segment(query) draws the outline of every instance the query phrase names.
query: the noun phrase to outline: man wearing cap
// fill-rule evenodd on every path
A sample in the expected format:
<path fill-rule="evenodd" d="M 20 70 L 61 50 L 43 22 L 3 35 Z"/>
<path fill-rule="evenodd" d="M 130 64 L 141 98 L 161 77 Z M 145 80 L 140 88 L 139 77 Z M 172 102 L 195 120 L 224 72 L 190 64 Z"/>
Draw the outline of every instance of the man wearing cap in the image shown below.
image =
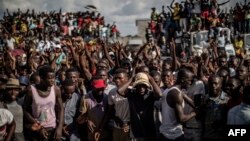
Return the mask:
<path fill-rule="evenodd" d="M 109 93 L 108 98 L 108 109 L 107 109 L 104 117 L 100 126 L 95 134 L 95 138 L 97 139 L 99 137 L 100 133 L 101 132 L 105 124 L 106 125 L 110 118 L 114 119 L 113 120 L 113 141 L 130 141 L 129 134 L 130 112 L 129 114 L 128 99 L 124 97 L 117 94 L 117 89 L 127 82 L 128 80 L 128 74 L 126 70 L 127 69 L 118 68 L 114 73 L 114 77 L 113 79 L 116 85 L 116 87 L 112 89 Z"/>
<path fill-rule="evenodd" d="M 95 141 L 95 137 L 94 136 L 95 132 L 100 125 L 105 112 L 108 105 L 108 99 L 106 94 L 104 94 L 104 91 L 106 87 L 106 83 L 105 80 L 104 80 L 99 77 L 97 77 L 93 79 L 91 83 L 92 91 L 89 92 L 82 100 L 80 106 L 80 113 L 81 113 L 77 120 L 78 123 L 80 124 L 87 123 L 88 125 L 88 140 L 91 141 Z M 109 140 L 109 133 L 106 127 L 107 126 L 105 126 L 102 131 L 99 138 L 100 140 Z"/>
<path fill-rule="evenodd" d="M 156 139 L 156 133 L 154 119 L 153 114 L 154 106 L 154 102 L 159 99 L 161 95 L 161 91 L 159 86 L 157 85 L 152 77 L 144 73 L 139 73 L 133 78 L 132 78 L 126 83 L 120 87 L 117 91 L 121 96 L 124 96 L 128 98 L 129 105 L 130 109 L 130 130 L 131 128 L 130 136 L 132 140 L 133 141 L 155 141 Z M 134 80 L 133 87 L 132 89 L 127 88 L 132 84 L 134 78 Z"/>
<path fill-rule="evenodd" d="M 19 141 L 25 141 L 23 133 L 23 110 L 21 106 L 17 103 L 17 98 L 21 89 L 20 84 L 18 79 L 9 78 L 8 82 L 6 83 L 5 92 L 6 92 L 5 95 L 4 99 L 6 106 L 6 107 L 13 115 L 16 122 L 15 135 L 13 138 Z"/>

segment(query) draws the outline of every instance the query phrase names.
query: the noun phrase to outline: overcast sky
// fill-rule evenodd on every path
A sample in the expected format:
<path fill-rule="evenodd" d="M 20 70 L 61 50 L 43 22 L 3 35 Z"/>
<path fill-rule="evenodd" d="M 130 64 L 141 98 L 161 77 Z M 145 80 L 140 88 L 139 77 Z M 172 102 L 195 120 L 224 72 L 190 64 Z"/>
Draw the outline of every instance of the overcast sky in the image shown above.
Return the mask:
<path fill-rule="evenodd" d="M 151 7 L 156 7 L 158 11 L 161 11 L 161 6 L 165 4 L 165 7 L 170 4 L 172 0 L 0 0 L 0 16 L 2 17 L 3 12 L 7 7 L 10 11 L 17 10 L 18 7 L 22 10 L 27 10 L 27 8 L 43 11 L 58 10 L 62 8 L 63 11 L 79 11 L 84 10 L 84 6 L 89 5 L 95 5 L 100 13 L 104 15 L 107 23 L 112 23 L 115 21 L 122 35 L 134 35 L 137 33 L 137 29 L 135 25 L 135 19 L 142 18 L 150 18 Z M 237 1 L 244 2 L 244 0 L 231 0 L 231 2 L 225 6 L 231 7 L 230 6 L 235 4 Z M 218 0 L 219 3 L 227 1 L 228 0 Z M 175 1 L 181 1 L 177 0 Z"/>

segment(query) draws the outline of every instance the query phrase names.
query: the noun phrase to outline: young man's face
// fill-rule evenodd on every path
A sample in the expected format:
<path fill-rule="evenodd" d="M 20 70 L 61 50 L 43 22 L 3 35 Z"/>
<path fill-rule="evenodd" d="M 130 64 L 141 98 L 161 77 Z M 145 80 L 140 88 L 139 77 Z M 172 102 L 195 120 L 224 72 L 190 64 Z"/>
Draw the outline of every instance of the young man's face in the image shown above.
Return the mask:
<path fill-rule="evenodd" d="M 219 63 L 220 66 L 222 67 L 226 67 L 227 66 L 227 62 L 226 58 L 220 58 Z"/>
<path fill-rule="evenodd" d="M 117 73 L 119 74 L 115 74 L 114 77 L 114 81 L 117 87 L 120 87 L 121 86 L 128 81 L 128 79 L 126 75 L 127 74 L 121 73 Z"/>
<path fill-rule="evenodd" d="M 194 78 L 192 74 L 188 74 L 185 78 L 181 78 L 183 79 L 181 84 L 182 88 L 187 89 L 192 85 Z"/>
<path fill-rule="evenodd" d="M 78 79 L 79 75 L 78 72 L 69 72 L 66 76 L 67 78 L 72 80 L 76 86 L 78 83 Z"/>
<path fill-rule="evenodd" d="M 145 67 L 142 68 L 142 72 L 146 73 L 144 74 L 149 74 L 149 68 L 145 66 Z"/>
<path fill-rule="evenodd" d="M 55 83 L 55 74 L 51 72 L 49 72 L 44 80 L 46 85 L 48 85 L 50 87 L 54 85 Z"/>
<path fill-rule="evenodd" d="M 230 96 L 231 95 L 236 92 L 237 93 L 239 93 L 238 88 L 239 88 L 239 84 L 237 84 L 236 80 L 232 79 L 229 79 L 228 83 L 227 84 L 227 92 Z"/>
<path fill-rule="evenodd" d="M 165 87 L 166 86 L 168 88 L 170 88 L 172 86 L 173 78 L 173 74 L 171 74 L 170 70 L 169 72 L 162 76 L 162 81 Z"/>
<path fill-rule="evenodd" d="M 72 96 L 75 90 L 75 85 L 71 85 L 73 86 L 63 86 L 64 93 L 63 97 L 64 95 L 65 99 L 71 99 Z"/>
<path fill-rule="evenodd" d="M 10 89 L 6 89 L 6 92 L 8 100 L 13 101 L 15 101 L 16 100 L 19 93 L 20 89 L 16 88 L 8 88 Z"/>
<path fill-rule="evenodd" d="M 157 75 L 153 77 L 154 80 L 159 87 L 161 83 L 161 77 L 158 75 Z"/>
<path fill-rule="evenodd" d="M 148 87 L 144 84 L 140 84 L 136 85 L 135 89 L 136 87 L 136 93 L 140 95 L 145 95 L 147 92 Z"/>
<path fill-rule="evenodd" d="M 102 96 L 104 93 L 104 89 L 106 88 L 93 88 L 92 93 L 98 95 L 98 96 Z"/>
<path fill-rule="evenodd" d="M 63 71 L 62 71 L 59 76 L 60 81 L 64 81 L 66 78 L 66 73 Z"/>
<path fill-rule="evenodd" d="M 246 68 L 244 67 L 239 67 L 236 72 L 236 76 L 240 81 L 241 79 L 241 81 L 246 79 L 248 75 L 248 72 Z"/>
<path fill-rule="evenodd" d="M 220 93 L 219 92 L 221 91 L 222 83 L 221 79 L 216 77 L 217 78 L 213 78 L 209 79 L 209 94 L 214 95 L 219 95 Z"/>
<path fill-rule="evenodd" d="M 106 81 L 108 79 L 108 75 L 106 71 L 99 71 L 98 74 L 95 75 L 102 77 L 101 78 Z"/>
<path fill-rule="evenodd" d="M 168 63 L 164 63 L 162 66 L 162 70 L 165 71 L 166 70 L 170 70 L 171 69 L 171 65 Z"/>
<path fill-rule="evenodd" d="M 158 65 L 159 65 L 157 60 L 152 60 L 154 61 L 150 62 L 149 66 L 151 67 L 148 67 L 152 70 L 158 70 Z"/>
<path fill-rule="evenodd" d="M 98 71 L 99 70 L 102 69 L 107 70 L 108 68 L 106 64 L 102 63 L 98 63 L 97 66 Z"/>

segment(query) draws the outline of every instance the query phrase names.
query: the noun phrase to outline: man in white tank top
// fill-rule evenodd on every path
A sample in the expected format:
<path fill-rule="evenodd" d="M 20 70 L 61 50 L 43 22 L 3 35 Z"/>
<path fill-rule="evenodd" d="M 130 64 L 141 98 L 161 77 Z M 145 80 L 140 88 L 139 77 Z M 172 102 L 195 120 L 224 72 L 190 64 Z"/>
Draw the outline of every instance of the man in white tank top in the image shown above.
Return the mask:
<path fill-rule="evenodd" d="M 162 124 L 160 127 L 160 131 L 163 136 L 162 137 L 162 141 L 169 140 L 179 140 L 177 141 L 185 140 L 184 135 L 183 128 L 182 124 L 186 122 L 197 115 L 194 111 L 189 114 L 184 114 L 184 101 L 191 106 L 194 107 L 194 103 L 193 102 L 183 91 L 188 89 L 189 86 L 191 86 L 193 79 L 193 73 L 186 69 L 181 69 L 178 73 L 178 74 L 175 86 L 163 92 L 162 101 Z"/>

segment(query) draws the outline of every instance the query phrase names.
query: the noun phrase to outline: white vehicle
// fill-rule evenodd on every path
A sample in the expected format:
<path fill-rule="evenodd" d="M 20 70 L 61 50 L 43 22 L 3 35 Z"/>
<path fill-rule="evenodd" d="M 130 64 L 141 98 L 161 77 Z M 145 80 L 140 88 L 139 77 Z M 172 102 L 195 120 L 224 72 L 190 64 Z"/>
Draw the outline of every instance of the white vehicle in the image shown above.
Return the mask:
<path fill-rule="evenodd" d="M 207 30 L 202 30 L 204 31 L 193 32 L 192 31 L 190 35 L 191 41 L 191 51 L 193 55 L 197 55 L 199 56 L 205 51 L 206 51 L 209 46 L 210 46 L 208 42 L 207 44 L 208 39 L 208 35 L 209 31 Z M 218 31 L 225 31 L 226 35 L 225 33 L 226 43 L 224 49 L 226 52 L 228 56 L 235 56 L 235 50 L 231 41 L 230 36 L 230 29 L 228 28 L 218 28 Z"/>

